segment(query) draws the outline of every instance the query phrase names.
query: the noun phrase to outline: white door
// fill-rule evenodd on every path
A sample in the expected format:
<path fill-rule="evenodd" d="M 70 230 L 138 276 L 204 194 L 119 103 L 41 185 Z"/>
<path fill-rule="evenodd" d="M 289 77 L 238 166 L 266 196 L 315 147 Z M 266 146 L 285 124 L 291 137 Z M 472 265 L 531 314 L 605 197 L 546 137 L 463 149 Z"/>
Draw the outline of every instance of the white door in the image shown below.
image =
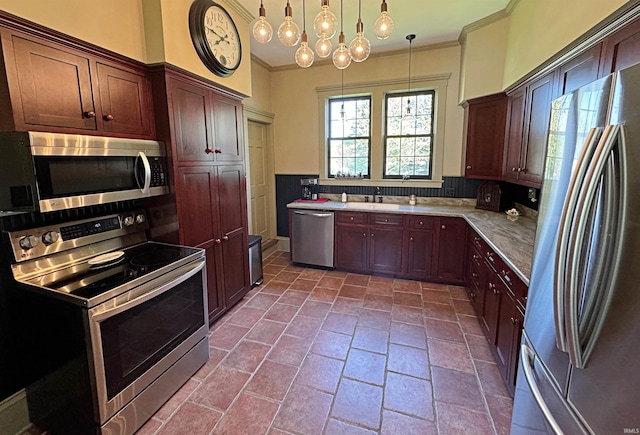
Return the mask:
<path fill-rule="evenodd" d="M 270 173 L 268 142 L 268 125 L 253 121 L 248 121 L 248 135 L 249 147 L 251 203 L 251 208 L 252 234 L 259 235 L 263 237 L 263 242 L 271 238 L 270 230 L 271 226 L 271 211 L 275 203 L 275 199 L 271 197 L 271 191 L 269 187 L 269 179 L 274 175 Z"/>

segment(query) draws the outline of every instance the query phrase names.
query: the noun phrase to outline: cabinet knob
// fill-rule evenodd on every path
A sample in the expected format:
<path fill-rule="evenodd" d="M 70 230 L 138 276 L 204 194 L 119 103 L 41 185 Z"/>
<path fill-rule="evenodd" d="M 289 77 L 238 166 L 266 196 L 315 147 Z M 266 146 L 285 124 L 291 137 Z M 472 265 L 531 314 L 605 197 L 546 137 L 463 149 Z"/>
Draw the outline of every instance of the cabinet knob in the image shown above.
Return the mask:
<path fill-rule="evenodd" d="M 517 172 L 519 173 L 523 171 L 523 169 L 521 168 L 517 168 Z"/>
<path fill-rule="evenodd" d="M 353 215 L 352 217 L 351 215 L 350 220 L 353 221 L 354 219 Z"/>
<path fill-rule="evenodd" d="M 512 172 L 517 172 L 518 170 L 518 168 L 514 167 L 512 167 Z"/>
<path fill-rule="evenodd" d="M 471 292 L 470 294 L 471 298 L 475 299 L 476 296 L 474 292 Z"/>
<path fill-rule="evenodd" d="M 421 225 L 424 225 L 423 221 L 421 221 L 420 220 L 419 225 L 423 226 Z"/>
<path fill-rule="evenodd" d="M 93 111 L 88 111 L 84 112 L 84 117 L 89 118 L 94 118 L 96 117 L 96 113 Z"/>
<path fill-rule="evenodd" d="M 221 239 L 217 238 L 216 240 L 215 238 L 215 244 L 219 245 L 222 242 Z"/>
<path fill-rule="evenodd" d="M 491 283 L 488 284 L 488 285 L 490 289 L 494 289 L 495 288 L 495 284 Z"/>
<path fill-rule="evenodd" d="M 363 237 L 366 237 L 366 233 L 363 233 Z"/>
<path fill-rule="evenodd" d="M 480 240 L 481 239 L 477 236 L 475 236 L 473 237 L 474 241 L 479 242 Z"/>
<path fill-rule="evenodd" d="M 472 276 L 475 278 L 479 277 L 478 276 L 478 274 L 474 272 L 472 272 Z"/>
<path fill-rule="evenodd" d="M 492 262 L 493 264 L 494 260 L 493 255 L 491 252 L 487 251 L 486 255 L 487 255 L 488 260 Z"/>
<path fill-rule="evenodd" d="M 374 237 L 374 233 L 371 233 L 371 237 Z"/>
<path fill-rule="evenodd" d="M 384 222 L 387 223 L 388 223 L 388 219 L 384 219 Z"/>
<path fill-rule="evenodd" d="M 412 236 L 408 239 L 411 241 L 415 240 L 414 239 L 414 237 Z"/>
<path fill-rule="evenodd" d="M 113 115 L 109 114 L 106 115 L 104 115 L 103 118 L 105 121 L 112 121 L 114 119 Z"/>
<path fill-rule="evenodd" d="M 228 241 L 229 239 L 229 237 L 225 235 L 225 236 L 222 237 L 223 242 L 224 241 Z"/>
<path fill-rule="evenodd" d="M 466 168 L 467 169 L 472 169 L 472 166 L 471 165 L 467 165 Z"/>
<path fill-rule="evenodd" d="M 472 257 L 475 261 L 476 260 L 480 257 L 476 254 L 473 254 Z"/>
<path fill-rule="evenodd" d="M 206 154 L 210 154 L 210 153 L 214 152 L 212 149 L 206 148 L 205 151 Z"/>
<path fill-rule="evenodd" d="M 442 230 L 446 230 L 446 225 L 442 225 L 441 228 Z"/>
<path fill-rule="evenodd" d="M 524 173 L 527 173 L 527 168 L 521 168 L 520 171 Z"/>
<path fill-rule="evenodd" d="M 222 152 L 222 150 L 220 149 L 215 149 L 214 152 L 218 154 L 221 154 Z"/>
<path fill-rule="evenodd" d="M 511 316 L 510 320 L 512 324 L 515 324 L 516 322 L 516 320 L 512 317 Z"/>

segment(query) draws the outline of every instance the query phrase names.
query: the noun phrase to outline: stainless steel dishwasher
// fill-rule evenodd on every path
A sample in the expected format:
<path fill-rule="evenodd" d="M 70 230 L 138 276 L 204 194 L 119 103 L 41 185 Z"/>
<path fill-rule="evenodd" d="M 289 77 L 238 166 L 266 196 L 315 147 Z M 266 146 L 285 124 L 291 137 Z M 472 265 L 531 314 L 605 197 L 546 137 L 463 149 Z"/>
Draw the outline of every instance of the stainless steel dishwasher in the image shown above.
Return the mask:
<path fill-rule="evenodd" d="M 325 267 L 334 268 L 334 213 L 326 211 L 302 210 L 292 210 L 291 246 L 293 262 Z"/>

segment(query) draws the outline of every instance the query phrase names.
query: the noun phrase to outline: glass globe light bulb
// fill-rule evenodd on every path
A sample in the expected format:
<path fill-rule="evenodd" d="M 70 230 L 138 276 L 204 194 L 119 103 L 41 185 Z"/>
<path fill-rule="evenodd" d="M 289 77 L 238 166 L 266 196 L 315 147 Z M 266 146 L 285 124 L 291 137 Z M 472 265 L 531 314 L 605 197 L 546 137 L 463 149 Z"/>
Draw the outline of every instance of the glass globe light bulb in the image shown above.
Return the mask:
<path fill-rule="evenodd" d="M 363 30 L 363 23 L 359 17 L 356 28 L 356 36 L 349 45 L 349 49 L 352 60 L 356 62 L 362 62 L 368 58 L 371 50 L 371 45 L 367 38 L 364 37 Z"/>
<path fill-rule="evenodd" d="M 314 20 L 314 28 L 316 35 L 320 38 L 322 37 L 331 38 L 335 35 L 337 27 L 337 17 L 328 9 L 328 5 L 323 5 L 321 10 L 316 16 Z"/>
<path fill-rule="evenodd" d="M 300 30 L 297 24 L 292 20 L 291 16 L 286 16 L 284 22 L 279 26 L 278 31 L 278 36 L 282 44 L 286 46 L 295 46 L 299 42 L 300 38 Z"/>
<path fill-rule="evenodd" d="M 313 64 L 314 58 L 314 53 L 308 45 L 307 40 L 307 36 L 306 31 L 303 31 L 302 37 L 302 41 L 300 47 L 296 51 L 295 56 L 295 60 L 298 65 L 303 68 L 308 68 Z"/>
<path fill-rule="evenodd" d="M 388 15 L 386 11 L 383 11 L 376 21 L 374 25 L 374 32 L 378 38 L 383 40 L 388 38 L 392 32 L 394 28 L 394 23 L 392 19 Z"/>
<path fill-rule="evenodd" d="M 252 31 L 254 37 L 257 42 L 264 44 L 268 43 L 272 39 L 273 33 L 272 27 L 269 23 L 264 16 L 260 16 L 258 20 L 254 23 Z"/>
<path fill-rule="evenodd" d="M 351 58 L 349 50 L 346 46 L 344 42 L 344 35 L 341 31 L 338 48 L 334 51 L 332 59 L 335 67 L 339 69 L 346 69 L 351 63 Z"/>
<path fill-rule="evenodd" d="M 315 49 L 316 52 L 320 58 L 325 58 L 332 54 L 332 44 L 330 40 L 326 38 L 321 38 L 316 42 Z"/>

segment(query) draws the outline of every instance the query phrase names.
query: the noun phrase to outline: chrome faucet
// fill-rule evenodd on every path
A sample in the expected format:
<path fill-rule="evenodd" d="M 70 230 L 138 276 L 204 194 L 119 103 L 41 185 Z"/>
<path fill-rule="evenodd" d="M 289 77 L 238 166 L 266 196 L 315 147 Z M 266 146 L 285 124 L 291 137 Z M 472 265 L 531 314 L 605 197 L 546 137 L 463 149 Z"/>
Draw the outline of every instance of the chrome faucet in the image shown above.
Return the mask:
<path fill-rule="evenodd" d="M 382 200 L 381 191 L 380 187 L 376 187 L 373 196 L 373 201 L 375 204 L 376 200 L 376 196 L 378 196 L 378 202 L 382 204 Z"/>

